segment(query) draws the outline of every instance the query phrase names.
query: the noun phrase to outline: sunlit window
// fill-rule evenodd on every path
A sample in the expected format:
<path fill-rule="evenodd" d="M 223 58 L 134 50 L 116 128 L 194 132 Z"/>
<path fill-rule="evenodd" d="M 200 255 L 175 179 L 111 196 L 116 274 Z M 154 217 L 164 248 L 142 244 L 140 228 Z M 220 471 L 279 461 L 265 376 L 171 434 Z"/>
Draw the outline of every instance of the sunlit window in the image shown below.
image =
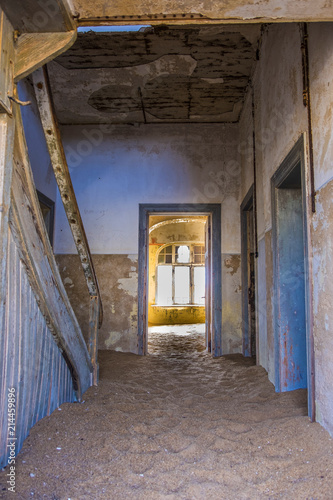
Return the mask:
<path fill-rule="evenodd" d="M 174 285 L 175 289 L 174 294 L 174 302 L 177 304 L 185 305 L 190 303 L 190 266 L 176 266 L 174 269 Z"/>
<path fill-rule="evenodd" d="M 173 304 L 172 281 L 172 266 L 157 266 L 157 282 L 162 284 L 158 287 L 157 294 L 157 304 L 171 305 Z"/>
<path fill-rule="evenodd" d="M 193 302 L 196 304 L 204 305 L 205 303 L 205 267 L 201 266 L 196 266 L 193 270 Z"/>
<path fill-rule="evenodd" d="M 189 263 L 190 261 L 190 250 L 189 246 L 186 245 L 176 246 L 176 262 L 179 263 Z"/>
<path fill-rule="evenodd" d="M 205 249 L 204 245 L 185 244 L 173 244 L 162 247 L 158 254 L 157 259 L 156 278 L 157 276 L 156 296 L 155 301 L 157 305 L 165 306 L 180 305 L 184 306 L 197 305 L 205 305 Z"/>

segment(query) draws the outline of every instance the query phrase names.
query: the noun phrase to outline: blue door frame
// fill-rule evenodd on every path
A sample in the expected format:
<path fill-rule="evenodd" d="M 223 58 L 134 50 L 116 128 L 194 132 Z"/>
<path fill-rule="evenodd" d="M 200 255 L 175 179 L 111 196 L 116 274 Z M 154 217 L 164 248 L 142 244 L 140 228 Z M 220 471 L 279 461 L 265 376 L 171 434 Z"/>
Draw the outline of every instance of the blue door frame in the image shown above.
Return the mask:
<path fill-rule="evenodd" d="M 217 357 L 222 355 L 222 297 L 221 274 L 221 204 L 139 204 L 139 244 L 138 279 L 139 283 L 138 288 L 138 354 L 143 355 L 147 353 L 147 330 L 148 326 L 147 317 L 148 303 L 147 299 L 148 289 L 148 280 L 149 220 L 149 215 L 171 215 L 175 214 L 198 215 L 208 215 L 211 219 L 211 227 L 212 233 L 211 240 L 212 244 L 211 253 L 211 304 L 212 355 Z"/>
<path fill-rule="evenodd" d="M 307 187 L 305 157 L 304 151 L 305 147 L 304 136 L 300 138 L 271 179 L 272 204 L 274 299 L 275 379 L 275 388 L 277 392 L 287 391 L 306 387 L 308 391 L 308 413 L 311 419 L 315 419 L 314 374 L 314 353 L 313 346 L 312 313 L 309 258 Z M 293 174 L 298 171 L 299 181 Z"/>

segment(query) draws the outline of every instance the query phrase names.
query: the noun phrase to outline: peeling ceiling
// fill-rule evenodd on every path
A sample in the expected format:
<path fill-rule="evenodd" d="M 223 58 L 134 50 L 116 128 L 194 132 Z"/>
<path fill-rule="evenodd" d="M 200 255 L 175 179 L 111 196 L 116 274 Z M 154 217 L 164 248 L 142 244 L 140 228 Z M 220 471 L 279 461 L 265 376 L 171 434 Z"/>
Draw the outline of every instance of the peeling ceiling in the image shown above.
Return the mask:
<path fill-rule="evenodd" d="M 261 25 L 229 25 L 197 26 L 158 26 L 147 28 L 138 32 L 95 32 L 79 33 L 77 41 L 71 48 L 48 65 L 56 111 L 60 124 L 87 123 L 138 123 L 175 122 L 236 122 L 239 118 L 256 54 Z"/>

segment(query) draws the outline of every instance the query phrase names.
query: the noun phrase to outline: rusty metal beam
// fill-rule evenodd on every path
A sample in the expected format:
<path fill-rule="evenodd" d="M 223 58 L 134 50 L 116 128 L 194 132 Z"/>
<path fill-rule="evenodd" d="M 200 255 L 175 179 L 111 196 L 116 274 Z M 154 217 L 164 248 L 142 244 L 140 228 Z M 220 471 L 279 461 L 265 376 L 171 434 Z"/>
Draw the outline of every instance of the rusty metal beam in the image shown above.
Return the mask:
<path fill-rule="evenodd" d="M 33 79 L 37 102 L 45 137 L 57 183 L 77 250 L 80 258 L 90 296 L 98 298 L 98 322 L 100 328 L 103 318 L 103 312 L 101 299 L 97 280 L 86 235 L 72 184 L 57 122 L 53 106 L 50 85 L 46 68 L 39 69 L 33 73 Z M 97 346 L 97 327 L 96 334 L 94 341 Z"/>

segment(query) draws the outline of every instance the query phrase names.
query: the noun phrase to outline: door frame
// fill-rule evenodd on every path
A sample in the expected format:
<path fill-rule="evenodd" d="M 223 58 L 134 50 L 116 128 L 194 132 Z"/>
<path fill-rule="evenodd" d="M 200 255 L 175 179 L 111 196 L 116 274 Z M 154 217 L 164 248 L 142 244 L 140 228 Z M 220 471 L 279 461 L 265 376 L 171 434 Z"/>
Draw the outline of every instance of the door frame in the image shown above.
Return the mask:
<path fill-rule="evenodd" d="M 247 214 L 252 206 L 254 212 L 254 185 L 252 184 L 242 202 L 240 211 L 241 225 L 241 263 L 242 295 L 242 349 L 243 355 L 247 357 L 258 353 L 252 353 L 250 344 L 251 342 L 249 327 L 248 294 L 248 261 L 247 257 L 248 251 L 248 221 Z M 257 327 L 256 330 L 256 351 L 258 351 L 257 332 Z"/>
<path fill-rule="evenodd" d="M 176 214 L 197 215 L 207 215 L 211 220 L 211 229 L 212 233 L 211 238 L 212 243 L 211 254 L 211 278 L 210 283 L 211 309 L 210 314 L 212 329 L 212 354 L 214 358 L 222 355 L 222 301 L 221 266 L 221 204 L 171 204 L 163 203 L 161 204 L 139 204 L 139 240 L 138 263 L 138 354 L 143 355 L 147 354 L 148 328 L 148 274 L 149 240 L 149 215 L 172 215 Z"/>
<path fill-rule="evenodd" d="M 306 337 L 307 367 L 308 414 L 313 422 L 315 418 L 315 374 L 313 330 L 312 287 L 312 270 L 310 258 L 311 253 L 310 220 L 310 178 L 306 160 L 306 136 L 303 134 L 283 161 L 271 179 L 272 228 L 273 268 L 274 283 L 273 290 L 274 303 L 273 314 L 273 323 L 275 354 L 275 388 L 277 392 L 281 392 L 280 366 L 281 362 L 280 349 L 279 306 L 278 300 L 279 294 L 279 288 L 278 271 L 279 267 L 278 256 L 276 249 L 278 241 L 277 226 L 278 213 L 277 212 L 277 191 L 281 185 L 295 167 L 300 163 L 303 219 L 304 257 L 305 301 Z"/>

